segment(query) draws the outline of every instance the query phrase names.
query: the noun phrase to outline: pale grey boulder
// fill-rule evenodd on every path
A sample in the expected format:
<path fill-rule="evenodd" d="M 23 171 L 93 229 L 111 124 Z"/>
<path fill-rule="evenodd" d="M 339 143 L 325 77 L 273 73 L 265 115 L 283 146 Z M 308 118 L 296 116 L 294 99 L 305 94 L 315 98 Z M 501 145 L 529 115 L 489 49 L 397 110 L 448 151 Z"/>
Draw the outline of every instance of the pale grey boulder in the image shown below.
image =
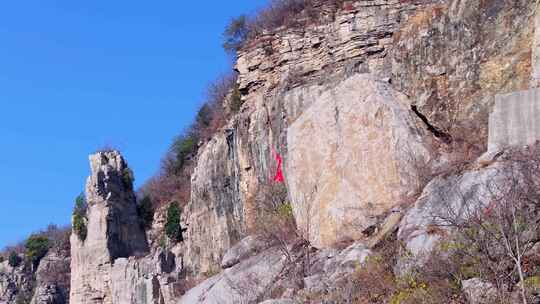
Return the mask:
<path fill-rule="evenodd" d="M 237 264 L 241 261 L 261 251 L 266 247 L 263 241 L 254 236 L 248 236 L 227 251 L 224 256 L 221 263 L 222 268 L 229 268 Z"/>
<path fill-rule="evenodd" d="M 224 270 L 219 274 L 208 279 L 190 290 L 180 299 L 179 304 L 217 304 L 258 303 L 260 298 L 262 298 L 272 285 L 285 266 L 286 258 L 279 249 L 274 248 L 265 251 L 242 262 L 230 268 Z"/>

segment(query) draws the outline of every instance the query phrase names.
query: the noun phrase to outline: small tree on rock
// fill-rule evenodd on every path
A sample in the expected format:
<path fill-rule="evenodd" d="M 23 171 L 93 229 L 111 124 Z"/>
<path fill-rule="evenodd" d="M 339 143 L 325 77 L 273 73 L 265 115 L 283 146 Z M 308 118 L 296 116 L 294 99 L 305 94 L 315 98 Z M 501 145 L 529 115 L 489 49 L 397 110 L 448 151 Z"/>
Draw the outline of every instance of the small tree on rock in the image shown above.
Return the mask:
<path fill-rule="evenodd" d="M 12 267 L 17 267 L 19 266 L 21 262 L 21 258 L 19 256 L 15 251 L 11 251 L 8 258 L 8 264 Z"/>
<path fill-rule="evenodd" d="M 87 203 L 83 193 L 82 193 L 75 199 L 75 205 L 73 213 L 73 232 L 77 235 L 80 240 L 84 242 L 86 240 L 87 234 L 86 218 L 87 214 Z"/>
<path fill-rule="evenodd" d="M 32 266 L 34 270 L 38 265 L 40 261 L 47 253 L 49 249 L 49 240 L 47 237 L 40 235 L 31 235 L 25 242 L 26 253 L 26 257 L 28 261 Z"/>
<path fill-rule="evenodd" d="M 180 220 L 181 215 L 181 211 L 177 203 L 178 202 L 174 202 L 169 205 L 167 212 L 167 217 L 165 227 L 165 232 L 168 238 L 175 242 L 175 243 L 184 241 L 183 233 L 188 229 L 182 228 Z"/>
<path fill-rule="evenodd" d="M 154 215 L 153 203 L 149 195 L 145 195 L 141 201 L 140 202 L 138 208 L 138 212 L 143 224 L 143 228 L 146 229 L 150 228 L 152 224 Z"/>

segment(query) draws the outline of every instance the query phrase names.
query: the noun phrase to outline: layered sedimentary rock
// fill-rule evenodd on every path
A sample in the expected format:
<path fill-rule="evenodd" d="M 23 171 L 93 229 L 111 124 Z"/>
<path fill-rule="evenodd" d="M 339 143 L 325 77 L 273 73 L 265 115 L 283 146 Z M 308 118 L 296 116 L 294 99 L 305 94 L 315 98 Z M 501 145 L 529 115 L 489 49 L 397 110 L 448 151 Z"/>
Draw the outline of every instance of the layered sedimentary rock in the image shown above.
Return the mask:
<path fill-rule="evenodd" d="M 286 165 L 288 160 L 288 128 L 314 103 L 318 102 L 317 94 L 350 75 L 370 72 L 380 78 L 389 76 L 391 72 L 387 55 L 392 43 L 392 35 L 410 15 L 430 1 L 387 1 L 354 1 L 344 9 L 339 9 L 334 17 L 335 9 L 323 5 L 321 9 L 328 12 L 319 24 L 301 29 L 291 29 L 281 28 L 263 35 L 252 41 L 238 55 L 239 86 L 245 103 L 240 112 L 227 124 L 227 130 L 218 134 L 203 146 L 198 156 L 198 164 L 192 178 L 191 201 L 184 212 L 185 220 L 188 225 L 185 248 L 181 249 L 187 266 L 197 272 L 204 272 L 217 268 L 225 251 L 244 236 L 254 224 L 254 214 L 257 209 L 255 198 L 261 187 L 269 183 L 276 170 L 275 154 L 280 154 Z M 303 97 L 287 94 L 293 87 L 297 93 L 303 90 Z M 321 83 L 320 87 L 312 88 L 315 83 Z"/>
<path fill-rule="evenodd" d="M 421 175 L 426 174 L 425 170 L 430 158 L 426 136 L 419 121 L 408 107 L 408 100 L 385 83 L 370 75 L 357 75 L 346 79 L 312 97 L 303 93 L 317 88 L 302 88 L 297 91 L 291 91 L 286 98 L 312 98 L 311 105 L 289 128 L 287 134 L 288 158 L 286 168 L 289 192 L 292 200 L 297 225 L 307 236 L 313 245 L 319 247 L 330 246 L 340 241 L 361 239 L 363 230 L 377 223 L 377 218 L 395 207 L 407 197 L 417 192 L 421 186 Z"/>

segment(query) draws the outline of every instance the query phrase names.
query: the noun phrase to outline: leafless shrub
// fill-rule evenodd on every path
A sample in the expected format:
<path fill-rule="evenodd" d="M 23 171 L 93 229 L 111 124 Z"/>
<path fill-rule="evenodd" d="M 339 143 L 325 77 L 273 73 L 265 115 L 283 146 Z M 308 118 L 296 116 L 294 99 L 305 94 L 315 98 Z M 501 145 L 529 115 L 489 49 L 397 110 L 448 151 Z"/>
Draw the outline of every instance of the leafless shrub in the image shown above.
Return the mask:
<path fill-rule="evenodd" d="M 273 183 L 261 186 L 256 198 L 257 210 L 254 232 L 270 246 L 278 246 L 290 263 L 294 260 L 290 250 L 290 244 L 298 238 L 298 234 L 292 208 L 291 203 L 287 202 L 287 194 L 285 186 L 281 183 Z"/>
<path fill-rule="evenodd" d="M 327 0 L 323 1 L 317 0 L 273 0 L 263 9 L 258 12 L 249 25 L 250 32 L 250 36 L 255 36 L 265 31 L 275 29 L 282 26 L 291 27 L 300 27 L 316 21 L 323 16 L 325 12 L 323 6 L 327 8 L 333 8 L 333 12 L 342 8 L 345 1 L 341 0 Z"/>
<path fill-rule="evenodd" d="M 454 231 L 454 236 L 445 247 L 451 256 L 458 256 L 467 268 L 456 270 L 454 275 L 460 279 L 465 276 L 472 276 L 479 277 L 492 283 L 502 292 L 511 291 L 518 285 L 522 302 L 528 304 L 526 285 L 527 274 L 524 270 L 524 258 L 539 240 L 540 216 L 540 161 L 536 147 L 523 151 L 513 151 L 507 154 L 506 159 L 498 161 L 503 165 L 492 168 L 493 174 L 486 185 L 478 185 L 475 189 L 484 189 L 475 194 L 469 193 L 461 193 L 459 189 L 453 189 L 457 194 L 458 202 L 444 202 L 447 207 L 434 217 L 439 225 Z"/>

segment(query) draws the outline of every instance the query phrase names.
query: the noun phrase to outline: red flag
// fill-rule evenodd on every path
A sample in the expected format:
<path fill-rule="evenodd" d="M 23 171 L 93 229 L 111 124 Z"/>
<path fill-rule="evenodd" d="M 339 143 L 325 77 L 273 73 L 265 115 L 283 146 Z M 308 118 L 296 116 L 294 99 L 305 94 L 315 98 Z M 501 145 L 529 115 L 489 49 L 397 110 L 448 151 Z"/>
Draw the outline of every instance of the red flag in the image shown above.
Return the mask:
<path fill-rule="evenodd" d="M 274 151 L 277 164 L 277 170 L 273 180 L 278 183 L 283 183 L 284 181 L 284 179 L 282 169 L 282 159 L 279 153 L 277 153 Z"/>

